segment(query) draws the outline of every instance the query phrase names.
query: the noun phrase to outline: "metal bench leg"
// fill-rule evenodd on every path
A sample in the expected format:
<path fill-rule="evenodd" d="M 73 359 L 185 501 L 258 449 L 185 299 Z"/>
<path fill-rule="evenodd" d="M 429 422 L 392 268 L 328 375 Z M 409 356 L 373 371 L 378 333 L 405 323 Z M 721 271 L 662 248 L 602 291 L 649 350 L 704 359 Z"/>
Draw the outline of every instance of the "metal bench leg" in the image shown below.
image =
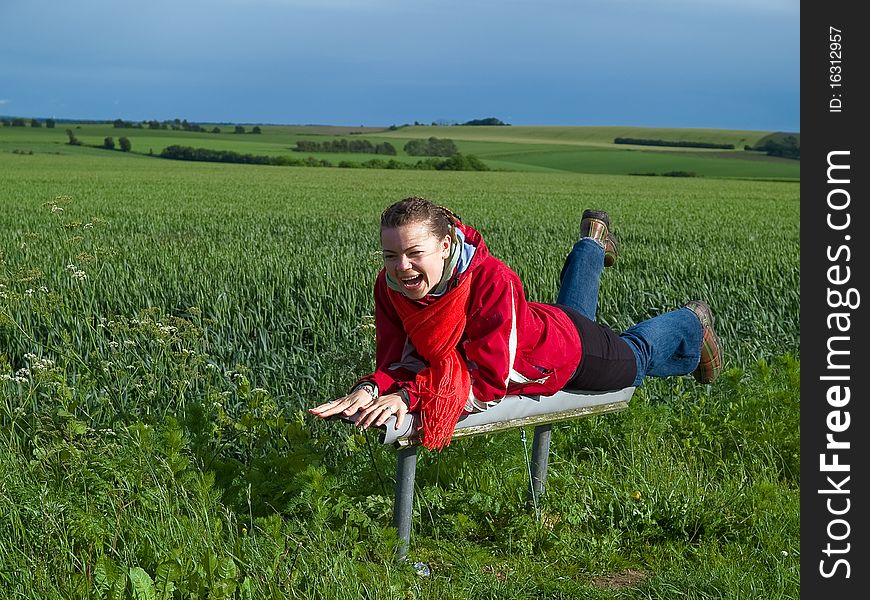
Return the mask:
<path fill-rule="evenodd" d="M 535 427 L 532 453 L 531 478 L 531 499 L 537 507 L 537 501 L 544 492 L 546 483 L 551 436 L 552 428 L 552 424 L 544 424 Z"/>
<path fill-rule="evenodd" d="M 399 450 L 397 454 L 397 462 L 393 522 L 398 534 L 399 542 L 397 550 L 397 558 L 400 560 L 404 559 L 407 553 L 410 541 L 413 506 L 413 500 L 417 453 L 417 446 L 409 446 Z"/>

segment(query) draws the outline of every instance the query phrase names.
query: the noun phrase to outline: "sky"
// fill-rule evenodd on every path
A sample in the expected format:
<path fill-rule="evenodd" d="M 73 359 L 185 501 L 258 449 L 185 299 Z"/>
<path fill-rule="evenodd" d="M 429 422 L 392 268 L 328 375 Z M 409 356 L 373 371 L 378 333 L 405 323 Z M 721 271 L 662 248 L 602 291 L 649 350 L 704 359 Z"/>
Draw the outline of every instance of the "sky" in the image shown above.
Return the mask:
<path fill-rule="evenodd" d="M 690 127 L 799 132 L 800 126 L 800 0 L 0 0 L 0 115 L 41 118 L 159 120 L 179 118 L 204 123 L 314 124 L 384 126 L 411 123 L 458 123 L 491 116 L 514 125 Z"/>

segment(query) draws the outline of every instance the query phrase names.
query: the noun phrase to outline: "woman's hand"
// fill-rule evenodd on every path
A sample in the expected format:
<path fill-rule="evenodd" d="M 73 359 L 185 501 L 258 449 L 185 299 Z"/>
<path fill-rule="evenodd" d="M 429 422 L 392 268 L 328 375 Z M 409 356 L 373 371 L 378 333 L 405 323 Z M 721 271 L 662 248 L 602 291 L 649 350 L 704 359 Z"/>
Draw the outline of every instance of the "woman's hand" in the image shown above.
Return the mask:
<path fill-rule="evenodd" d="M 387 394 L 377 399 L 369 406 L 363 409 L 356 423 L 361 429 L 366 429 L 370 426 L 381 426 L 388 420 L 390 416 L 395 415 L 396 419 L 394 427 L 397 431 L 400 428 L 408 411 L 408 407 L 402 398 L 399 394 Z"/>
<path fill-rule="evenodd" d="M 359 410 L 366 408 L 375 403 L 371 393 L 364 388 L 361 388 L 345 396 L 309 409 L 308 412 L 314 415 L 324 419 L 337 414 L 342 413 L 346 416 L 352 415 Z"/>

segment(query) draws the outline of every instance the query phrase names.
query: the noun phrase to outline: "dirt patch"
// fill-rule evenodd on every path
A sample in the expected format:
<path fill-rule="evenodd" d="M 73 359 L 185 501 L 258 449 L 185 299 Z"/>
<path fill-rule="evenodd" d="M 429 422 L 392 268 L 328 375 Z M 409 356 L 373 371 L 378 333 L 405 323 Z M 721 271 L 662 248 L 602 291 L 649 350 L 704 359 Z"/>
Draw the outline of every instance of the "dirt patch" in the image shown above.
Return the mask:
<path fill-rule="evenodd" d="M 600 576 L 593 579 L 593 583 L 597 588 L 618 589 L 636 586 L 647 577 L 647 573 L 639 570 L 631 569 L 617 573 Z"/>

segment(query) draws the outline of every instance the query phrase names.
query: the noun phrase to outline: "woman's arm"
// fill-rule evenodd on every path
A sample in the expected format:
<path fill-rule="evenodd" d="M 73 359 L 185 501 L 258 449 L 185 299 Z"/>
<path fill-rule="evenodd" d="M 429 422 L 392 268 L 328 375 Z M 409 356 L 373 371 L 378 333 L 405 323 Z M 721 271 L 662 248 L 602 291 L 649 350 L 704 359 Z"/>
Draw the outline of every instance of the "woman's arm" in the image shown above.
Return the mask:
<path fill-rule="evenodd" d="M 517 320 L 524 293 L 518 277 L 505 266 L 500 265 L 504 272 L 478 278 L 477 284 L 472 291 L 473 311 L 468 317 L 465 340 L 462 347 L 470 370 L 472 383 L 470 402 L 484 403 L 502 399 L 506 395 L 509 376 L 516 355 L 518 339 Z"/>

